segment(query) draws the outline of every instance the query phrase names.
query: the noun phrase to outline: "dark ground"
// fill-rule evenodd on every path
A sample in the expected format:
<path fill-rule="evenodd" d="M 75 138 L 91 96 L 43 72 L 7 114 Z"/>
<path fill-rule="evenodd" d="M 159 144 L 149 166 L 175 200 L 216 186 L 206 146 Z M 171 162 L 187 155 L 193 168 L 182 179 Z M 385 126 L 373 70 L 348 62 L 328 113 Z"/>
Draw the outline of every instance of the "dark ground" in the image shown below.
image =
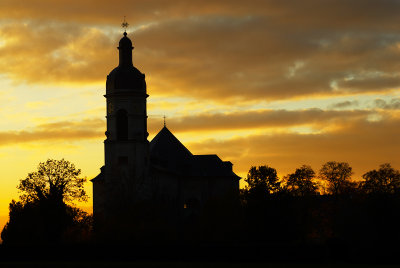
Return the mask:
<path fill-rule="evenodd" d="M 372 251 L 365 250 L 363 255 L 343 254 L 344 248 L 333 248 L 318 246 L 290 246 L 286 245 L 232 246 L 167 245 L 153 246 L 122 246 L 118 245 L 98 246 L 81 245 L 66 247 L 55 246 L 51 247 L 20 247 L 8 248 L 0 247 L 0 267 L 76 267 L 95 268 L 110 267 L 195 267 L 219 268 L 224 267 L 236 268 L 271 267 L 399 267 L 400 261 L 397 260 L 398 252 L 388 252 L 384 255 L 377 255 Z"/>
<path fill-rule="evenodd" d="M 233 268 L 259 268 L 263 267 L 270 268 L 300 267 L 315 268 L 319 267 L 334 268 L 339 267 L 343 268 L 352 267 L 354 268 L 363 267 L 367 268 L 372 267 L 400 267 L 397 265 L 385 265 L 379 264 L 357 263 L 333 262 L 257 262 L 126 262 L 110 261 L 100 262 L 92 261 L 70 262 L 46 262 L 0 262 L 0 267 L 9 268 L 32 267 L 41 267 L 46 268 L 55 267 L 59 268 L 70 267 L 79 268 L 83 267 L 88 268 L 103 268 L 110 267 L 123 268 L 127 267 L 144 268 L 160 268 L 158 267 L 167 268 L 188 268 L 186 267 L 197 268 L 203 267 L 210 268 L 222 268 L 226 267 Z"/>

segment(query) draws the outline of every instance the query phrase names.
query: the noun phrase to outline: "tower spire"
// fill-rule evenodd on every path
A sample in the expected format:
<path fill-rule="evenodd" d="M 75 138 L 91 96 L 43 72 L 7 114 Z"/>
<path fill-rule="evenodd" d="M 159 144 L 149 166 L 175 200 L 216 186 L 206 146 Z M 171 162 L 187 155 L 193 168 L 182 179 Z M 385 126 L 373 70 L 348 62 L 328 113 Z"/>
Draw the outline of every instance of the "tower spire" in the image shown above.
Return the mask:
<path fill-rule="evenodd" d="M 118 50 L 119 48 L 119 66 L 126 66 L 131 67 L 132 65 L 132 52 L 133 48 L 131 40 L 127 37 L 127 33 L 126 30 L 129 25 L 126 21 L 126 17 L 124 15 L 124 20 L 122 24 L 121 25 L 125 30 L 123 34 L 124 35 L 121 40 L 120 39 Z"/>

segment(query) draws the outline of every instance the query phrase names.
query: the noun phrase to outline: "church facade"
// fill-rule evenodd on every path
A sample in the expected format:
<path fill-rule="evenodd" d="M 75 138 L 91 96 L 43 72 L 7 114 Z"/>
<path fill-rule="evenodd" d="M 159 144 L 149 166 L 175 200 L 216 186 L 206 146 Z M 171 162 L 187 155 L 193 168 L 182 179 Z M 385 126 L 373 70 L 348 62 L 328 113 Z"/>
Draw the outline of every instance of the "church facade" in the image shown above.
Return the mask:
<path fill-rule="evenodd" d="M 223 161 L 216 155 L 193 155 L 171 132 L 165 125 L 152 141 L 148 142 L 147 121 L 147 109 L 146 104 L 148 95 L 146 89 L 145 75 L 135 68 L 132 62 L 132 43 L 125 32 L 119 43 L 119 65 L 108 74 L 106 84 L 106 117 L 107 125 L 106 138 L 104 142 L 105 163 L 99 175 L 92 179 L 93 185 L 93 206 L 95 221 L 108 218 L 138 202 L 146 202 L 146 200 L 159 200 L 176 206 L 178 210 L 187 211 L 200 211 L 207 203 L 213 200 L 234 198 L 238 196 L 240 178 L 232 171 L 232 163 L 228 161 Z"/>

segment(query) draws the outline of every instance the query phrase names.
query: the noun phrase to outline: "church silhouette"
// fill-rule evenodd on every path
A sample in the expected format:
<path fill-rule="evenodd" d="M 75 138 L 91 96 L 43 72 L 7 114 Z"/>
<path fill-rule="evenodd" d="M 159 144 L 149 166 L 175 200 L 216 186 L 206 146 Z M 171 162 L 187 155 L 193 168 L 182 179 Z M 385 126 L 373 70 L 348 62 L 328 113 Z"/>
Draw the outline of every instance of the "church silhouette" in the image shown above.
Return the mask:
<path fill-rule="evenodd" d="M 101 169 L 100 174 L 93 179 L 93 206 L 95 225 L 99 230 L 101 226 L 118 223 L 134 204 L 157 201 L 173 209 L 179 217 L 186 217 L 200 214 L 206 204 L 216 200 L 236 201 L 239 191 L 239 178 L 232 170 L 232 163 L 228 161 L 223 161 L 216 155 L 193 155 L 171 132 L 165 125 L 152 141 L 148 142 L 146 101 L 147 97 L 145 75 L 135 68 L 132 62 L 132 54 L 133 46 L 125 31 L 119 42 L 119 65 L 108 74 L 106 85 L 106 97 L 107 113 L 106 117 L 107 125 L 106 138 L 104 142 L 105 164 Z"/>

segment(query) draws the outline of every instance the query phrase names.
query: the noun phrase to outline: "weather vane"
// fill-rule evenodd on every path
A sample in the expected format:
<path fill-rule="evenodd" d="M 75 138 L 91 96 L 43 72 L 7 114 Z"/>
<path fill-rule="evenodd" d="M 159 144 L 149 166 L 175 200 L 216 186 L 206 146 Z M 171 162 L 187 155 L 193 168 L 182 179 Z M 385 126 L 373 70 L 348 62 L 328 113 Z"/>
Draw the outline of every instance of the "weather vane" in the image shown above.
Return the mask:
<path fill-rule="evenodd" d="M 124 20 L 122 24 L 121 25 L 125 30 L 126 33 L 126 30 L 129 25 L 126 21 L 126 16 L 124 16 Z"/>

